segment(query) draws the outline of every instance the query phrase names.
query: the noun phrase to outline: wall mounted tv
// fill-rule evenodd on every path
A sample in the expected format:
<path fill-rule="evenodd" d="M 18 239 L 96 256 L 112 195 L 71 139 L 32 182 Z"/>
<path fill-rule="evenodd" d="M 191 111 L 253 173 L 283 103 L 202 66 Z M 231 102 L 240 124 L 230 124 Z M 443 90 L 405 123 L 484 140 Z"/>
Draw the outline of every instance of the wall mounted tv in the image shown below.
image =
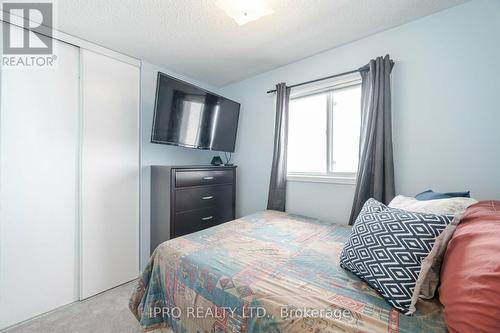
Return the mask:
<path fill-rule="evenodd" d="M 230 152 L 234 152 L 240 106 L 238 103 L 190 84 L 162 73 L 158 73 L 154 116 L 151 142 L 201 149 Z"/>

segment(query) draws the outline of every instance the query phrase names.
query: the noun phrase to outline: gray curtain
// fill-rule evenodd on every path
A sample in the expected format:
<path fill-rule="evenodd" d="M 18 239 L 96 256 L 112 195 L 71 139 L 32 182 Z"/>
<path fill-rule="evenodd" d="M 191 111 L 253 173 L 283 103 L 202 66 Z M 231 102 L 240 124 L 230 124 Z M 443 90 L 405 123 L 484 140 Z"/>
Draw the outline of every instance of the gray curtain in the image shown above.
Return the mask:
<path fill-rule="evenodd" d="M 394 62 L 387 55 L 373 60 L 367 65 L 360 69 L 362 80 L 360 155 L 354 200 L 349 221 L 349 225 L 353 224 L 366 200 L 372 198 L 387 204 L 395 195 L 394 169 L 393 158 L 392 133 L 390 75 Z"/>
<path fill-rule="evenodd" d="M 288 111 L 290 90 L 285 83 L 280 83 L 276 85 L 276 105 L 274 145 L 274 149 L 271 174 L 268 197 L 267 209 L 281 211 L 285 211 L 286 197 L 286 179 L 287 169 L 286 165 L 287 159 L 287 143 L 288 121 Z"/>

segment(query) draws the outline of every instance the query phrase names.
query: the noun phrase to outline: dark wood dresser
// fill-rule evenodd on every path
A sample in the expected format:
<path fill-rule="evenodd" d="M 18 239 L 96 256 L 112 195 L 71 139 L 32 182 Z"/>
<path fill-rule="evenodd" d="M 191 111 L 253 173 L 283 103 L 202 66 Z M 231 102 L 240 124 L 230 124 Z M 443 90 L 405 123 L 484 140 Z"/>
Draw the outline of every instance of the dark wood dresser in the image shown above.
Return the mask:
<path fill-rule="evenodd" d="M 151 223 L 150 230 L 151 254 L 160 243 L 170 239 L 191 233 L 235 219 L 235 200 L 236 166 L 222 166 L 218 167 L 208 166 L 151 166 Z"/>

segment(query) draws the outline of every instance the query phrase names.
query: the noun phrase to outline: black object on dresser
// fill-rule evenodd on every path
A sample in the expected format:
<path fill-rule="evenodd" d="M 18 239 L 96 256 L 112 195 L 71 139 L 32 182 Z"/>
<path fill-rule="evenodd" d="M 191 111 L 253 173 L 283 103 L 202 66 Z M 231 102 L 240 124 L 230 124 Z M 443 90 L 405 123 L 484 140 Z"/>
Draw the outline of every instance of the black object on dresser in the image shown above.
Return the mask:
<path fill-rule="evenodd" d="M 150 248 L 152 253 L 157 246 L 166 240 L 208 228 L 235 219 L 235 200 L 236 166 L 151 166 L 151 225 Z"/>

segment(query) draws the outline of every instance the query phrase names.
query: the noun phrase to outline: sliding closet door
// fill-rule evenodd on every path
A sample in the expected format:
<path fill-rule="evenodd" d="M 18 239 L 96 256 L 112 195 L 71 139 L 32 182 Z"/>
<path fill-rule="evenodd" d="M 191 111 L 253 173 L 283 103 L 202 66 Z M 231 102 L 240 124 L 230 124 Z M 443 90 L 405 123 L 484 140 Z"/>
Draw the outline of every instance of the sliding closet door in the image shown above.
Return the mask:
<path fill-rule="evenodd" d="M 85 298 L 136 278 L 139 271 L 139 234 L 139 134 L 138 130 L 139 92 L 139 68 L 135 66 L 83 49 L 81 54 L 82 68 L 82 86 L 83 110 L 81 186 L 82 191 L 81 212 L 81 297 Z"/>
<path fill-rule="evenodd" d="M 21 68 L 1 68 L 0 132 L 0 328 L 16 323 L 73 301 L 78 298 L 76 286 L 77 189 L 79 82 L 79 48 L 54 40 L 57 58 L 57 67 L 51 69 Z"/>

